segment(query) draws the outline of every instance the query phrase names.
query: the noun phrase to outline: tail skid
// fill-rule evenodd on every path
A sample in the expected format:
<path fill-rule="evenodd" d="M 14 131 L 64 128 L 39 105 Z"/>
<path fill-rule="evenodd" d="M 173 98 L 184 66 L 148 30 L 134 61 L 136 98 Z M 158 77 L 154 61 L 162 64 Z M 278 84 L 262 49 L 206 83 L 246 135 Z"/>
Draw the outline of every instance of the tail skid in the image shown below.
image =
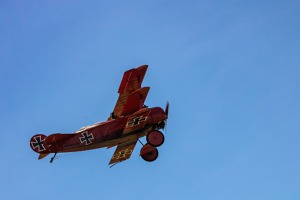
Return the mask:
<path fill-rule="evenodd" d="M 50 163 L 52 163 L 56 156 L 57 152 L 55 152 L 54 156 L 50 159 Z"/>

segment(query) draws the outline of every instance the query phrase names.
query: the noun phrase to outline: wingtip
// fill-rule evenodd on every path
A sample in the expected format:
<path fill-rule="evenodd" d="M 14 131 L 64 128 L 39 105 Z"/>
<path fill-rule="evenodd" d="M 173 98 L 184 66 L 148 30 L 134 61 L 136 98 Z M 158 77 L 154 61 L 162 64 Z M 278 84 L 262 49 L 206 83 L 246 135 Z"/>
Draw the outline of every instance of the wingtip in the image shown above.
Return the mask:
<path fill-rule="evenodd" d="M 146 69 L 148 68 L 148 65 L 142 65 L 136 68 L 137 70 Z"/>

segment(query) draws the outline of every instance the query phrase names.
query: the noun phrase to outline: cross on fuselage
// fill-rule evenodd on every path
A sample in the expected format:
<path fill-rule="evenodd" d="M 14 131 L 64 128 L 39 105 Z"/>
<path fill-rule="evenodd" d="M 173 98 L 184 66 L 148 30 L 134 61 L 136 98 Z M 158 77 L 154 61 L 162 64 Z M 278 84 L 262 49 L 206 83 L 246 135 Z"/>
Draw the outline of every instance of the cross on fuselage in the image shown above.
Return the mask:
<path fill-rule="evenodd" d="M 146 119 L 146 117 L 140 116 L 135 118 L 131 121 L 129 123 L 128 121 L 128 126 L 132 127 L 133 126 L 140 124 L 141 121 L 145 121 Z"/>
<path fill-rule="evenodd" d="M 38 151 L 42 151 L 45 150 L 43 143 L 43 139 L 42 141 L 41 136 L 36 136 L 38 137 L 34 137 L 34 138 L 36 142 L 32 142 L 32 145 L 35 150 L 38 146 Z"/>
<path fill-rule="evenodd" d="M 93 142 L 89 141 L 95 138 L 93 136 L 91 133 L 89 136 L 88 132 L 84 132 L 82 133 L 81 133 L 83 137 L 80 137 L 80 139 L 81 143 L 86 142 L 86 146 L 87 145 L 91 143 Z"/>

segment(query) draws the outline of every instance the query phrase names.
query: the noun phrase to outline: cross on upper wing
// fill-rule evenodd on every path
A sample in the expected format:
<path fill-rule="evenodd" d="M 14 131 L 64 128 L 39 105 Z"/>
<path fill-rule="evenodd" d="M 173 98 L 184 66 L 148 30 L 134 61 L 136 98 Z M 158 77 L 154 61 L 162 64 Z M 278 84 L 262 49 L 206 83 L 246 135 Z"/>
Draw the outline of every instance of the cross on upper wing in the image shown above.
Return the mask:
<path fill-rule="evenodd" d="M 120 117 L 123 115 L 127 115 L 137 111 L 142 108 L 142 107 L 147 96 L 148 92 L 150 88 L 148 87 L 141 88 L 141 85 L 148 67 L 147 65 L 144 65 L 137 68 L 134 68 L 125 72 L 122 79 L 118 90 L 119 96 L 119 97 L 115 106 L 113 113 L 115 117 Z M 112 117 L 108 118 L 112 120 Z"/>

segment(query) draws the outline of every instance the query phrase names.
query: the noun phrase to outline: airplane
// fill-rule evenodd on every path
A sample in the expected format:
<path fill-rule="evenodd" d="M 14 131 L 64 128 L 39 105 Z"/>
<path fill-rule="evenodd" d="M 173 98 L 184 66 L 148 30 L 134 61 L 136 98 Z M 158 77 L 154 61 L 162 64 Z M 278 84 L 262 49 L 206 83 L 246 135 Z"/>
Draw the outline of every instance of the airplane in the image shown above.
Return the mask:
<path fill-rule="evenodd" d="M 104 147 L 109 148 L 116 146 L 114 153 L 109 163 L 110 167 L 125 160 L 129 159 L 138 141 L 142 144 L 140 155 L 143 160 L 150 162 L 155 161 L 158 156 L 158 152 L 157 148 L 163 144 L 165 139 L 163 134 L 160 130 L 165 128 L 167 122 L 169 109 L 169 103 L 166 104 L 165 110 L 159 107 L 147 107 L 144 103 L 151 87 L 142 87 L 142 83 L 149 65 L 144 65 L 129 70 L 124 73 L 118 90 L 119 96 L 113 111 L 108 118 L 107 121 L 101 122 L 86 126 L 72 133 L 57 133 L 47 136 L 43 134 L 35 134 L 30 140 L 30 146 L 32 150 L 39 154 L 39 160 L 54 152 L 54 156 L 50 160 L 51 164 L 58 153 L 63 153 L 90 150 Z M 145 136 L 147 143 L 143 144 L 139 139 Z"/>

